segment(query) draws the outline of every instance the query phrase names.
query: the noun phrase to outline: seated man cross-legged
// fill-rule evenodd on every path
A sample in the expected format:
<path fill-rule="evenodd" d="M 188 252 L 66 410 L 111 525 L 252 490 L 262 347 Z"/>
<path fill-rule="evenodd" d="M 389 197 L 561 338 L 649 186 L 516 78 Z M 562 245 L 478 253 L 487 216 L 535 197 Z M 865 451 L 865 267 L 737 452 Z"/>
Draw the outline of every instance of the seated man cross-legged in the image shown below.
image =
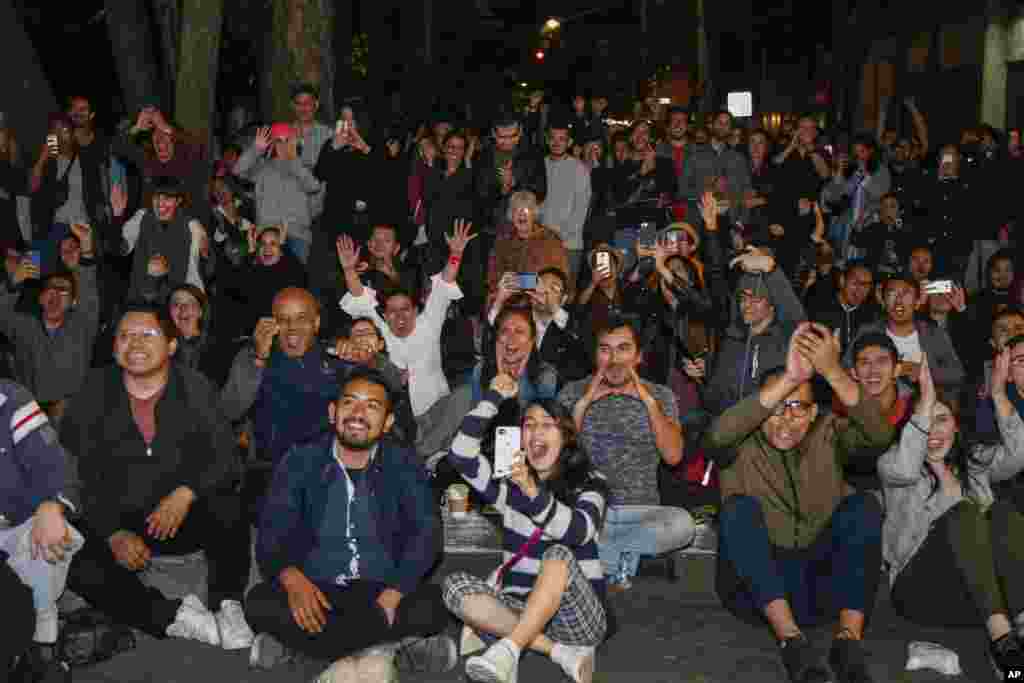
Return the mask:
<path fill-rule="evenodd" d="M 881 508 L 872 493 L 850 494 L 851 488 L 843 480 L 843 466 L 848 459 L 866 452 L 871 457 L 891 442 L 893 431 L 875 399 L 868 396 L 839 364 L 839 337 L 819 324 L 802 323 L 790 340 L 785 369 L 768 374 L 759 391 L 733 406 L 713 422 L 703 442 L 709 454 L 721 469 L 722 504 L 716 589 L 726 608 L 742 619 L 755 622 L 767 621 L 779 642 L 785 666 L 793 683 L 867 683 L 871 681 L 861 643 L 865 621 L 874 603 L 881 570 Z M 800 627 L 828 623 L 838 617 L 838 625 L 829 658 L 836 679 L 815 654 Z M 833 415 L 819 416 L 810 384 L 816 372 L 822 375 L 848 413 L 842 422 Z"/>
<path fill-rule="evenodd" d="M 247 597 L 246 613 L 258 635 L 249 656 L 252 665 L 266 669 L 298 655 L 332 664 L 318 680 L 325 682 L 358 680 L 369 671 L 386 674 L 395 663 L 401 671 L 448 671 L 457 663 L 456 645 L 449 636 L 439 635 L 450 621 L 438 585 L 423 581 L 442 549 L 440 520 L 425 470 L 413 452 L 385 436 L 393 424 L 394 391 L 378 370 L 358 369 L 347 378 L 328 412 L 335 431 L 318 440 L 291 449 L 277 466 L 261 517 L 256 554 L 262 573 L 270 581 L 255 586 Z M 361 657 L 351 656 L 373 647 Z"/>
<path fill-rule="evenodd" d="M 117 622 L 137 628 L 157 638 L 171 636 L 192 639 L 230 649 L 249 648 L 253 635 L 245 621 L 241 603 L 250 571 L 250 531 L 243 515 L 241 501 L 233 489 L 237 472 L 234 439 L 213 387 L 201 374 L 171 362 L 176 349 L 177 328 L 162 308 L 144 304 L 127 306 L 117 327 L 114 344 L 115 366 L 93 370 L 81 392 L 71 400 L 61 425 L 60 440 L 77 462 L 85 511 L 80 530 L 87 541 L 72 563 L 67 587 Z M 155 588 L 145 586 L 138 575 L 156 555 L 188 555 L 202 549 L 209 565 L 209 603 L 221 608 L 213 615 L 195 595 L 172 601 Z"/>

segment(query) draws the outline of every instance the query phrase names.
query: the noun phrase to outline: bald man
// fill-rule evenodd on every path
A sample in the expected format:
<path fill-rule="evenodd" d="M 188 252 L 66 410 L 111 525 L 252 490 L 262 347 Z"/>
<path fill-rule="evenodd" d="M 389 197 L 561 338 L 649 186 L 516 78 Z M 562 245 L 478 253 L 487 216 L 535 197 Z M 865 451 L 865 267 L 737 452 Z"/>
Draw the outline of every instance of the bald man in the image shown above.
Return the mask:
<path fill-rule="evenodd" d="M 356 366 L 375 367 L 391 380 L 395 388 L 401 388 L 400 371 L 386 360 L 383 354 L 372 353 L 357 347 L 344 338 L 332 341 L 331 354 L 317 342 L 321 321 L 319 303 L 307 289 L 287 288 L 280 291 L 273 300 L 271 316 L 262 318 L 257 322 L 251 344 L 239 351 L 234 360 L 228 381 L 221 392 L 223 408 L 233 422 L 248 415 L 253 423 L 251 445 L 255 459 L 275 466 L 291 446 L 308 441 L 329 428 L 326 417 L 328 404 L 337 397 L 341 384 Z M 412 416 L 406 400 L 396 408 L 397 438 L 411 437 Z M 260 499 L 266 488 L 265 482 L 254 483 Z"/>

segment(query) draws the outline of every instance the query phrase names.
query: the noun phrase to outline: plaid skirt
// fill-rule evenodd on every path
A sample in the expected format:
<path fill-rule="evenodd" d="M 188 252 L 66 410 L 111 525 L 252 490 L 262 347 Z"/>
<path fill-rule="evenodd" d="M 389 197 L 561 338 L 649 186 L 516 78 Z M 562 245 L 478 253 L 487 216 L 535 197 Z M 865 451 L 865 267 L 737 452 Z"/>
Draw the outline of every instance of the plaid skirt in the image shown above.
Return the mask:
<path fill-rule="evenodd" d="M 567 645 L 596 646 L 603 641 L 607 628 L 607 617 L 603 602 L 580 568 L 572 551 L 563 545 L 555 545 L 547 548 L 541 561 L 554 560 L 567 561 L 569 568 L 569 578 L 557 611 L 545 628 L 544 634 L 553 641 Z M 525 609 L 526 601 L 523 596 L 496 588 L 484 579 L 464 572 L 456 572 L 446 577 L 443 583 L 443 599 L 448 609 L 461 618 L 463 614 L 463 600 L 468 596 L 484 594 L 493 598 L 512 611 L 519 613 Z"/>

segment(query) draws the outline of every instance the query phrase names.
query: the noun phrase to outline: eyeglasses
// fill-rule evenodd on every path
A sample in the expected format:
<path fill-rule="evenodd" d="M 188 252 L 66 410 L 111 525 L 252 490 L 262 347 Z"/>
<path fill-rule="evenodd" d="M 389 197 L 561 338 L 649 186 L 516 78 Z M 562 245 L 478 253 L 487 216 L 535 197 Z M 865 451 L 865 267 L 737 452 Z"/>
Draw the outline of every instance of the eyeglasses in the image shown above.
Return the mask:
<path fill-rule="evenodd" d="M 152 328 L 133 331 L 120 331 L 116 337 L 119 344 L 127 344 L 133 341 L 138 340 L 149 343 L 163 336 L 162 330 Z"/>
<path fill-rule="evenodd" d="M 792 400 L 784 401 L 776 406 L 772 414 L 775 417 L 781 417 L 788 412 L 795 418 L 804 418 L 810 413 L 813 403 L 796 399 Z"/>

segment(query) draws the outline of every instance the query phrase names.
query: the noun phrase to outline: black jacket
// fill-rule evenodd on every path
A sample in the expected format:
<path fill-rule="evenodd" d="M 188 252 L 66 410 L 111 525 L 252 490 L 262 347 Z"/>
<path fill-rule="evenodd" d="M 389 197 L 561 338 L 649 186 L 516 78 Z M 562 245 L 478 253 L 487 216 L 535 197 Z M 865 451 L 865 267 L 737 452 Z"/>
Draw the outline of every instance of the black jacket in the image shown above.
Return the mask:
<path fill-rule="evenodd" d="M 369 183 L 372 179 L 373 161 L 366 155 L 347 146 L 340 149 L 333 149 L 333 138 L 324 143 L 313 172 L 318 181 L 327 183 L 327 187 L 321 223 L 322 229 L 327 230 L 329 234 L 329 244 L 333 245 L 337 236 L 344 231 L 351 235 L 357 242 L 365 242 L 369 236 L 368 226 L 362 225 L 356 228 L 352 220 L 356 200 L 362 200 L 369 203 Z M 403 199 L 394 200 L 405 204 Z"/>
<path fill-rule="evenodd" d="M 542 156 L 524 144 L 520 144 L 512 155 L 512 168 L 514 179 L 512 189 L 509 195 L 502 195 L 499 183 L 495 152 L 493 146 L 483 150 L 474 164 L 475 186 L 477 198 L 477 230 L 495 233 L 498 225 L 507 221 L 508 196 L 519 191 L 529 191 L 535 193 L 538 204 L 544 201 L 547 191 L 546 167 Z"/>
<path fill-rule="evenodd" d="M 103 539 L 149 514 L 161 500 L 180 486 L 187 486 L 202 498 L 228 483 L 237 474 L 234 437 L 215 391 L 208 381 L 196 372 L 172 364 L 167 385 L 155 408 L 157 431 L 150 454 L 132 414 L 128 392 L 124 388 L 122 370 L 117 366 L 93 370 L 80 393 L 70 400 L 61 424 L 60 441 L 77 462 L 81 480 L 84 511 L 88 526 Z"/>

